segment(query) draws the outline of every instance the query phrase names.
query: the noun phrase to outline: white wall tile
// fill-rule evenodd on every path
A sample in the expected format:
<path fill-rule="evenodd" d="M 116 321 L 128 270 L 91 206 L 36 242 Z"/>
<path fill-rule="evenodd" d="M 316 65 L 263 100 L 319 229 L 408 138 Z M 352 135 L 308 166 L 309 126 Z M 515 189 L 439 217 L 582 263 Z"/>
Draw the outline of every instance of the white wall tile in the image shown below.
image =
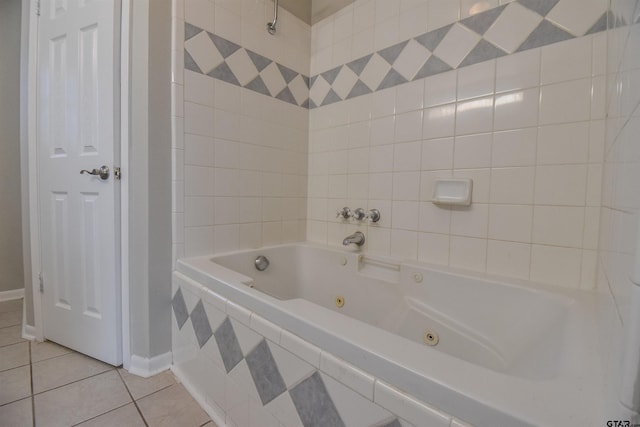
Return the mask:
<path fill-rule="evenodd" d="M 560 166 L 538 166 L 536 172 L 535 195 L 535 200 L 536 204 L 573 206 L 584 206 L 586 201 L 587 175 L 587 165 L 562 165 Z"/>
<path fill-rule="evenodd" d="M 580 249 L 567 248 L 537 245 L 532 245 L 531 272 L 530 278 L 534 281 L 571 288 L 578 288 L 580 283 L 582 252 Z"/>
<path fill-rule="evenodd" d="M 491 183 L 491 194 L 490 199 L 491 203 L 512 204 L 531 204 L 533 201 L 535 168 L 531 167 L 516 167 L 512 168 L 495 168 L 492 170 Z"/>
<path fill-rule="evenodd" d="M 529 244 L 489 240 L 487 251 L 487 273 L 502 275 L 524 279 L 528 279 L 530 270 L 531 245 Z"/>
<path fill-rule="evenodd" d="M 485 239 L 464 237 L 452 236 L 450 242 L 450 266 L 475 271 L 482 272 L 486 271 L 487 240 Z"/>
<path fill-rule="evenodd" d="M 540 120 L 542 124 L 564 123 L 588 120 L 590 116 L 591 86 L 591 79 L 581 79 L 541 87 Z"/>
<path fill-rule="evenodd" d="M 584 217 L 585 210 L 581 207 L 547 206 L 536 206 L 534 209 L 534 216 L 532 238 L 533 243 L 558 246 L 581 248 L 583 243 Z"/>

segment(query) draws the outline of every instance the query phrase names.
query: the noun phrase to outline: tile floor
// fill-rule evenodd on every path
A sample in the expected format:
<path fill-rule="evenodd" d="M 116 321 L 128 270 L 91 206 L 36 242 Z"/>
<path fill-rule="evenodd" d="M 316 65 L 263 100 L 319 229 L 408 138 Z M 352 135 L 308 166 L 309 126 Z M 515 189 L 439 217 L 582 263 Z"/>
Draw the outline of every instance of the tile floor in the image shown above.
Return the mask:
<path fill-rule="evenodd" d="M 164 372 L 147 380 L 50 342 L 38 343 L 21 339 L 22 300 L 0 302 L 0 427 L 46 427 L 63 426 L 104 427 L 108 426 L 127 427 L 147 426 L 178 427 L 216 427 L 206 414 L 169 372 Z"/>

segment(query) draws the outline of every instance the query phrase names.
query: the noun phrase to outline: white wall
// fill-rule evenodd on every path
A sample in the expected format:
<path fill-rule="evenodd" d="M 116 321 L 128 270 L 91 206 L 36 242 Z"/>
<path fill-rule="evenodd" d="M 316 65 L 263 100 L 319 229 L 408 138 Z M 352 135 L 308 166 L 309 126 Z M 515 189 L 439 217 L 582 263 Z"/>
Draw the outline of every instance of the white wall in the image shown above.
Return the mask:
<path fill-rule="evenodd" d="M 0 292 L 24 288 L 24 280 L 22 242 L 21 192 L 20 149 L 20 91 L 21 35 L 22 5 L 20 0 L 0 0 L 0 59 L 0 138 L 0 272 Z"/>
<path fill-rule="evenodd" d="M 574 288 L 594 289 L 595 282 L 605 121 L 606 37 L 604 31 L 498 58 L 311 110 L 307 239 L 336 246 L 359 226 L 335 220 L 335 210 L 344 206 L 380 209 L 383 219 L 378 225 L 362 226 L 368 239 L 367 251 Z M 457 21 L 468 15 L 470 2 L 445 2 L 360 0 L 312 27 L 311 72 L 313 76 L 389 46 Z M 434 178 L 452 176 L 474 179 L 473 206 L 463 209 L 440 208 L 431 203 Z M 593 22 L 607 10 L 605 1 L 593 0 L 576 12 L 567 1 L 550 15 L 577 35 L 588 33 L 583 24 Z M 526 26 L 524 7 L 513 3 L 512 39 L 519 36 L 513 29 Z M 316 95 L 312 85 L 310 98 L 318 104 L 325 92 Z M 451 40 L 452 46 L 463 46 L 467 41 L 462 33 L 460 40 Z M 389 65 L 376 56 L 382 71 Z M 406 68 L 415 56 L 407 55 Z"/>

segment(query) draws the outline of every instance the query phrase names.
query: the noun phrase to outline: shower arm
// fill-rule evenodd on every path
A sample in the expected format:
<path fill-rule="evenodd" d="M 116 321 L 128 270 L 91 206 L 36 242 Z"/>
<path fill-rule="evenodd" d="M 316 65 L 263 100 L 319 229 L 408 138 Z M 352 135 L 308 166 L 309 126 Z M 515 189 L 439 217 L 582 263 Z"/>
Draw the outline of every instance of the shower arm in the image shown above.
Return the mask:
<path fill-rule="evenodd" d="M 274 18 L 272 22 L 268 22 L 267 25 L 267 29 L 270 35 L 275 35 L 276 31 L 276 26 L 278 19 L 278 8 L 279 0 L 274 0 Z"/>

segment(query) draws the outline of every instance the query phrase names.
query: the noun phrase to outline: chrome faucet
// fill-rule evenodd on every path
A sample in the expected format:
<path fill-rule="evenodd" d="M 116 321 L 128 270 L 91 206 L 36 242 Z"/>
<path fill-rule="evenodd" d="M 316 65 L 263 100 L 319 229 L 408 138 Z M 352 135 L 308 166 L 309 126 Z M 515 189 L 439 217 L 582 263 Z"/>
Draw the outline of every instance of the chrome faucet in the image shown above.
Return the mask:
<path fill-rule="evenodd" d="M 356 232 L 348 236 L 343 240 L 343 244 L 344 246 L 348 246 L 353 243 L 360 247 L 365 244 L 365 237 L 363 233 L 359 231 L 356 231 Z"/>

